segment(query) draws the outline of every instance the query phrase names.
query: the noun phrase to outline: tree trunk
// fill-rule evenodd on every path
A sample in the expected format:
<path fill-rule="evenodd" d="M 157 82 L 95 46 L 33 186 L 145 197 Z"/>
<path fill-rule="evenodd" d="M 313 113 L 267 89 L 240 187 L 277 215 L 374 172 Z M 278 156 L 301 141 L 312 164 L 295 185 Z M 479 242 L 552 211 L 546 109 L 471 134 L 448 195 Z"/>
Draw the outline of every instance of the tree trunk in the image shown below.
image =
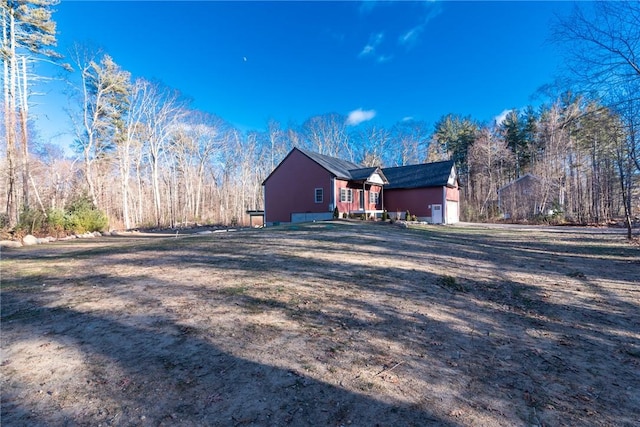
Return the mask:
<path fill-rule="evenodd" d="M 16 225 L 18 218 L 16 198 L 16 140 L 15 107 L 15 39 L 14 32 L 16 28 L 12 11 L 8 9 L 3 16 L 3 47 L 9 51 L 9 58 L 3 57 L 4 89 L 5 131 L 7 146 L 7 188 L 6 213 L 8 217 L 8 224 L 10 228 Z M 9 35 L 7 32 L 7 18 L 9 22 Z"/>
<path fill-rule="evenodd" d="M 21 127 L 22 157 L 22 179 L 23 201 L 23 205 L 25 209 L 29 209 L 29 183 L 30 173 L 29 169 L 28 130 L 28 103 L 26 57 L 22 57 L 22 85 L 18 85 L 20 92 L 20 113 L 19 115 Z"/>
<path fill-rule="evenodd" d="M 622 170 L 624 166 L 620 165 L 620 182 L 622 194 L 624 210 L 624 221 L 627 231 L 627 239 L 632 240 L 632 224 L 631 220 L 630 197 L 630 186 L 627 186 L 625 181 L 626 181 L 623 171 Z"/>
<path fill-rule="evenodd" d="M 160 227 L 161 223 L 161 198 L 159 180 L 159 172 L 158 159 L 155 153 L 151 157 L 152 184 L 154 205 L 155 223 L 156 227 Z"/>

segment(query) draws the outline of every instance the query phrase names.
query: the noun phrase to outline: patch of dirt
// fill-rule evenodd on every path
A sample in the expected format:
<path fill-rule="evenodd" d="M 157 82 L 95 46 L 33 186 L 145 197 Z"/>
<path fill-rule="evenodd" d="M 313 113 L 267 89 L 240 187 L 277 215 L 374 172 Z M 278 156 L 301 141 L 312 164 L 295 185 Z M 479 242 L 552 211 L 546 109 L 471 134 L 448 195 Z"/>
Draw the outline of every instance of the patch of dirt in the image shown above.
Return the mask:
<path fill-rule="evenodd" d="M 338 221 L 243 231 L 185 235 L 128 235 L 62 242 L 2 251 L 1 327 L 2 425 L 274 425 L 387 426 L 391 425 L 506 426 L 599 425 L 634 426 L 640 424 L 640 247 L 626 243 L 622 234 L 512 227 L 459 226 L 403 229 L 387 225 Z"/>

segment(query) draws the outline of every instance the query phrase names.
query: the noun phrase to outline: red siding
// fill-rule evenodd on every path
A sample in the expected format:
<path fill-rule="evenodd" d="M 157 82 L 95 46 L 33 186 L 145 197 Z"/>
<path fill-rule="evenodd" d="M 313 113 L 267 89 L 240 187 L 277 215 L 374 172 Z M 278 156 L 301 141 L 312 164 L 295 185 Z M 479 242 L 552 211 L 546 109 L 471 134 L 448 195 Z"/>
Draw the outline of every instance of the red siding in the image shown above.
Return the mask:
<path fill-rule="evenodd" d="M 329 212 L 329 206 L 333 199 L 332 176 L 329 172 L 297 150 L 293 150 L 287 158 L 274 170 L 265 183 L 265 212 L 266 222 L 291 222 L 291 213 L 318 213 Z M 323 188 L 323 203 L 315 203 L 315 188 Z"/>
<path fill-rule="evenodd" d="M 403 213 L 408 210 L 413 215 L 420 217 L 431 217 L 431 209 L 429 206 L 435 204 L 443 204 L 443 187 L 432 187 L 428 188 L 402 189 L 384 190 L 384 202 L 385 208 L 389 213 L 398 212 Z"/>
<path fill-rule="evenodd" d="M 356 184 L 341 180 L 336 180 L 336 203 L 340 213 L 348 213 L 360 210 L 359 197 L 358 191 L 363 189 L 362 184 Z M 365 192 L 364 197 L 364 210 L 370 211 L 373 210 L 381 210 L 382 198 L 382 191 L 380 186 L 367 184 L 364 189 Z M 347 188 L 352 189 L 353 195 L 352 203 L 344 202 L 340 202 L 340 189 Z M 370 199 L 369 199 L 371 190 L 380 194 L 378 204 L 369 203 Z"/>

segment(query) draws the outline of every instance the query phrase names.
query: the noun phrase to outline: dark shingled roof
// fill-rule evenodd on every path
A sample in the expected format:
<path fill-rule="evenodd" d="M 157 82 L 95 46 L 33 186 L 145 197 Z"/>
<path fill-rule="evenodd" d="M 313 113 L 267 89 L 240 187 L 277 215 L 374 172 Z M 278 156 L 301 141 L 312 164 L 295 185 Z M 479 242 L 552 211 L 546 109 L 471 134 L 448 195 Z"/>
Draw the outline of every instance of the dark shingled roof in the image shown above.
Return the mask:
<path fill-rule="evenodd" d="M 452 160 L 432 163 L 404 166 L 387 168 L 381 170 L 390 183 L 384 187 L 387 189 L 404 189 L 428 187 L 446 186 L 448 182 L 454 163 Z"/>
<path fill-rule="evenodd" d="M 321 166 L 336 177 L 342 179 L 354 181 L 366 181 L 373 173 L 378 172 L 385 183 L 385 188 L 392 189 L 404 189 L 445 186 L 447 185 L 454 163 L 453 161 L 446 161 L 415 165 L 386 168 L 382 169 L 375 167 L 363 167 L 352 162 L 306 150 L 294 148 Z"/>
<path fill-rule="evenodd" d="M 351 179 L 355 181 L 367 180 L 372 174 L 378 170 L 378 168 L 376 167 L 368 167 L 366 168 L 352 169 L 349 171 L 351 176 Z"/>
<path fill-rule="evenodd" d="M 361 170 L 362 166 L 351 162 L 313 152 L 305 150 L 297 149 L 302 153 L 323 167 L 337 177 L 344 179 L 353 179 L 350 170 Z"/>

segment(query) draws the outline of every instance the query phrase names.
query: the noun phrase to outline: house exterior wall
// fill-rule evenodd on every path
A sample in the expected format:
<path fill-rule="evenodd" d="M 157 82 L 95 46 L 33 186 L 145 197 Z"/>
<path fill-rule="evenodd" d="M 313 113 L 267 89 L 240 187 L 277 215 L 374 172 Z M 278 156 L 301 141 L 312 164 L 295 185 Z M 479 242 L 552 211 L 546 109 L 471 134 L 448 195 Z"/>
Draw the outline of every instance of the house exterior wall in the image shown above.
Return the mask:
<path fill-rule="evenodd" d="M 357 184 L 342 180 L 336 180 L 336 188 L 335 192 L 336 198 L 336 204 L 341 217 L 343 213 L 365 213 L 360 209 L 359 196 L 358 190 L 363 190 L 362 184 Z M 364 211 L 369 211 L 382 210 L 382 187 L 378 185 L 365 184 L 364 189 Z M 352 202 L 341 202 L 340 197 L 341 189 L 351 189 L 353 195 Z M 379 192 L 378 204 L 370 203 L 370 192 Z"/>
<path fill-rule="evenodd" d="M 448 187 L 428 187 L 428 188 L 384 190 L 384 200 L 385 208 L 393 218 L 397 218 L 399 213 L 400 218 L 404 218 L 404 213 L 408 210 L 411 214 L 416 216 L 418 220 L 431 222 L 432 218 L 432 205 L 437 204 L 442 205 L 442 209 L 445 214 L 443 220 L 447 223 L 459 222 L 459 208 L 454 216 L 446 216 L 447 205 L 446 201 L 459 203 L 460 195 L 459 187 L 452 188 Z"/>
<path fill-rule="evenodd" d="M 268 225 L 277 222 L 291 222 L 291 213 L 320 213 L 331 212 L 330 205 L 333 201 L 333 182 L 332 175 L 322 167 L 295 149 L 278 167 L 267 180 L 264 185 L 265 197 L 265 220 Z M 315 188 L 323 188 L 323 203 L 315 203 Z"/>
<path fill-rule="evenodd" d="M 399 213 L 404 214 L 408 209 L 411 215 L 415 215 L 422 220 L 429 220 L 432 215 L 431 205 L 436 204 L 443 204 L 443 187 L 431 187 L 427 188 L 405 189 L 399 189 L 385 190 L 384 195 L 384 202 L 385 208 L 390 214 Z"/>

